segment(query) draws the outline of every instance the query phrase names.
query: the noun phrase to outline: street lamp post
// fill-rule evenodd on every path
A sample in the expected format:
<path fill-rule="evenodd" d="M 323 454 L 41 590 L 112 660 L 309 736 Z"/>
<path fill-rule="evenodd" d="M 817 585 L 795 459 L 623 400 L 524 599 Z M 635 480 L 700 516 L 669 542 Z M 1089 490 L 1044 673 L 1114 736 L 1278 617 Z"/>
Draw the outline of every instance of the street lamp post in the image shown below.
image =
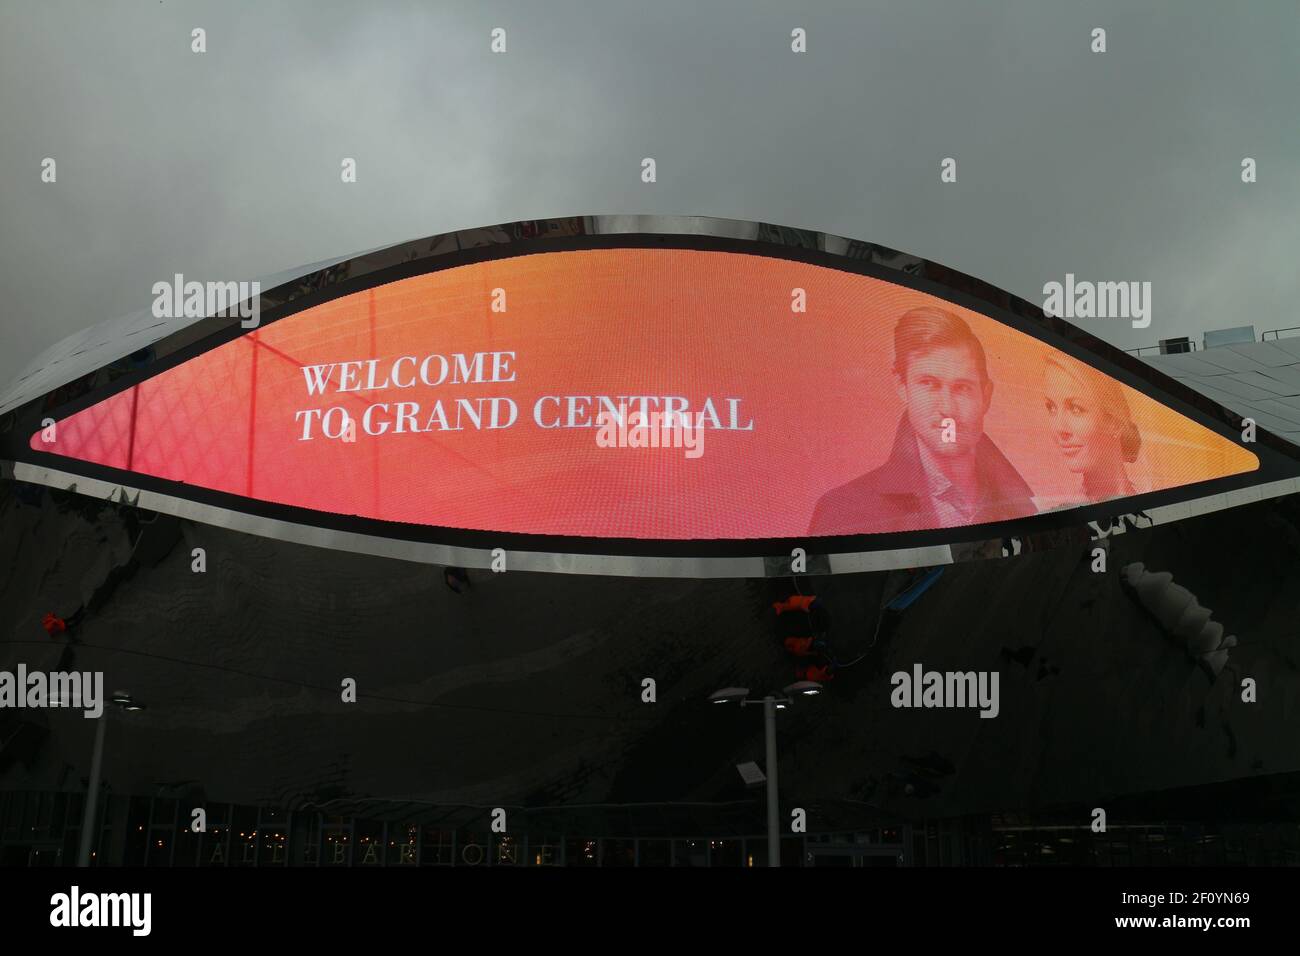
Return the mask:
<path fill-rule="evenodd" d="M 776 698 L 770 695 L 764 698 L 764 712 L 767 785 L 768 862 L 768 867 L 780 867 L 779 823 L 778 818 L 778 781 L 776 735 Z"/>
<path fill-rule="evenodd" d="M 790 704 L 795 696 L 814 696 L 821 692 L 821 685 L 811 681 L 801 681 L 783 688 L 782 696 L 770 694 L 760 699 L 748 699 L 749 688 L 725 688 L 714 693 L 709 699 L 713 703 L 720 704 L 738 701 L 742 707 L 748 704 L 762 704 L 764 709 L 768 851 L 768 867 L 780 867 L 780 840 L 778 790 L 778 775 L 776 739 L 776 711 Z"/>
<path fill-rule="evenodd" d="M 82 867 L 89 867 L 94 834 L 93 827 L 96 818 L 97 804 L 100 786 L 103 750 L 108 713 L 107 709 L 100 717 L 96 730 L 87 796 L 83 815 L 81 835 L 77 866 Z"/>
<path fill-rule="evenodd" d="M 112 709 L 106 708 L 99 718 L 96 730 L 88 790 L 83 817 L 77 867 L 89 867 L 94 840 L 97 806 L 100 787 L 104 744 L 108 715 Z M 137 702 L 127 693 L 119 691 L 112 696 L 111 703 L 118 709 L 131 712 L 145 709 L 143 705 Z"/>

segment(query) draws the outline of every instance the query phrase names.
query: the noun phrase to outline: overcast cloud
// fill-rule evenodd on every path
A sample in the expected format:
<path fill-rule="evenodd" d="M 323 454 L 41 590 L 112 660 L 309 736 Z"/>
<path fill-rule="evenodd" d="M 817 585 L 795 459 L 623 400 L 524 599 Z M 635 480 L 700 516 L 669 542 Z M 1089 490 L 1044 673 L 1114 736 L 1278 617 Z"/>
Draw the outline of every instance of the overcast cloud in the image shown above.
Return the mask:
<path fill-rule="evenodd" d="M 726 2 L 690 0 L 451 3 L 121 0 L 94 3 L 3 0 L 0 23 L 0 383 L 6 383 L 46 346 L 89 325 L 150 306 L 152 283 L 173 276 L 244 279 L 419 236 L 518 219 L 587 214 L 693 214 L 767 221 L 866 239 L 942 262 L 1039 303 L 1044 282 L 1065 278 L 1152 281 L 1154 321 L 1142 331 L 1119 319 L 1078 323 L 1125 348 L 1234 324 L 1266 329 L 1300 325 L 1300 122 L 1300 7 L 1292 0 L 1132 2 Z M 358 183 L 344 186 L 338 172 L 344 155 L 358 159 Z M 1246 155 L 1258 160 L 1258 183 L 1242 184 L 1239 164 Z M 489 30 L 508 30 L 508 54 L 489 53 Z M 58 183 L 41 183 L 40 163 L 46 155 L 58 160 Z M 655 156 L 659 182 L 640 183 L 640 159 Z M 939 162 L 957 158 L 958 183 L 940 184 Z M 1108 30 L 1108 53 L 1089 52 L 1090 30 Z M 808 30 L 808 53 L 790 53 L 790 30 Z M 207 30 L 208 53 L 190 53 L 190 29 Z"/>

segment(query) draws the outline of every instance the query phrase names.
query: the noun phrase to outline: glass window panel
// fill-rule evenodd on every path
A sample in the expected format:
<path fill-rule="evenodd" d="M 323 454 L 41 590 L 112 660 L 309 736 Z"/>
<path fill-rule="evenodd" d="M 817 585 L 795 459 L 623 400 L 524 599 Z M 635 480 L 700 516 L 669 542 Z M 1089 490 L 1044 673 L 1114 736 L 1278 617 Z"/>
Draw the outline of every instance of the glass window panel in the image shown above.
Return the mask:
<path fill-rule="evenodd" d="M 231 851 L 229 843 L 231 834 L 229 824 L 220 822 L 213 824 L 210 820 L 206 832 L 200 835 L 199 866 L 228 866 Z"/>
<path fill-rule="evenodd" d="M 804 842 L 802 838 L 781 838 L 780 864 L 784 868 L 800 867 L 807 865 L 804 849 Z"/>
<path fill-rule="evenodd" d="M 639 865 L 643 867 L 663 867 L 670 865 L 671 855 L 671 841 L 667 840 L 650 839 L 639 841 Z"/>
<path fill-rule="evenodd" d="M 320 865 L 329 867 L 350 865 L 354 850 L 351 830 L 351 826 L 330 822 L 322 826 L 319 859 Z"/>
<path fill-rule="evenodd" d="M 420 829 L 417 824 L 405 824 L 395 823 L 388 826 L 386 858 L 388 866 L 416 866 L 419 859 Z"/>
<path fill-rule="evenodd" d="M 153 802 L 152 824 L 170 826 L 175 823 L 178 806 L 178 801 L 173 798 L 156 798 Z"/>
<path fill-rule="evenodd" d="M 635 865 L 636 857 L 636 850 L 635 841 L 631 839 L 603 839 L 601 843 L 601 866 L 612 867 L 630 867 Z"/>
<path fill-rule="evenodd" d="M 173 826 L 166 827 L 150 827 L 146 848 L 146 866 L 153 867 L 165 867 L 171 865 L 171 857 L 174 834 Z"/>
<path fill-rule="evenodd" d="M 150 802 L 149 798 L 130 797 L 127 815 L 127 826 L 124 853 L 122 863 L 127 866 L 139 866 L 145 864 L 148 836 L 147 829 L 150 812 Z"/>
<path fill-rule="evenodd" d="M 230 838 L 230 859 L 228 865 L 240 867 L 256 866 L 257 858 L 259 830 L 257 821 L 258 816 L 256 807 L 238 806 L 233 807 L 231 826 L 233 831 Z"/>
<path fill-rule="evenodd" d="M 442 865 L 449 866 L 454 864 L 454 831 L 447 829 L 431 826 L 424 826 L 421 831 L 422 849 L 420 857 L 422 865 Z"/>
<path fill-rule="evenodd" d="M 508 834 L 500 834 L 495 837 L 492 855 L 493 865 L 502 865 L 506 866 L 519 865 L 524 862 L 523 849 L 524 841 L 519 837 Z"/>
<path fill-rule="evenodd" d="M 384 858 L 384 826 L 382 822 L 357 819 L 354 826 L 355 840 L 353 866 L 382 866 Z"/>
<path fill-rule="evenodd" d="M 738 867 L 743 864 L 741 840 L 736 839 L 710 840 L 711 866 Z"/>
<path fill-rule="evenodd" d="M 178 867 L 192 867 L 196 865 L 201 844 L 201 835 L 192 831 L 187 820 L 183 818 L 177 822 L 173 832 L 173 838 L 174 848 L 172 865 Z"/>
<path fill-rule="evenodd" d="M 700 839 L 696 840 L 673 840 L 673 866 L 704 867 L 709 866 L 708 855 L 708 841 Z"/>
<path fill-rule="evenodd" d="M 480 831 L 460 831 L 455 858 L 455 866 L 478 866 L 491 865 L 490 850 L 492 844 L 491 834 Z"/>
<path fill-rule="evenodd" d="M 260 866 L 270 866 L 275 867 L 288 865 L 289 849 L 289 836 L 287 821 L 269 821 L 264 817 L 259 826 L 259 852 L 257 858 Z"/>
<path fill-rule="evenodd" d="M 560 835 L 554 834 L 530 835 L 528 842 L 528 854 L 529 864 L 533 866 L 561 866 L 563 846 L 563 839 Z"/>
<path fill-rule="evenodd" d="M 595 837 L 570 837 L 565 840 L 565 853 L 564 864 L 569 867 L 596 866 L 598 862 L 599 842 Z"/>
<path fill-rule="evenodd" d="M 61 836 L 65 828 L 69 823 L 68 819 L 69 793 L 57 793 L 53 795 L 50 825 L 50 835 L 57 838 Z"/>

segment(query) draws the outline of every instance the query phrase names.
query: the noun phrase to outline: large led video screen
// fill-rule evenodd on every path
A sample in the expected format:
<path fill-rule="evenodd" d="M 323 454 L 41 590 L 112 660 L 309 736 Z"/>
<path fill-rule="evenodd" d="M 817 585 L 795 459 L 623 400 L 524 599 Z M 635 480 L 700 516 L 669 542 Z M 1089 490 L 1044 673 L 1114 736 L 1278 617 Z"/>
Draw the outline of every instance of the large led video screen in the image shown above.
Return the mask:
<path fill-rule="evenodd" d="M 624 248 L 543 253 L 447 268 L 346 295 L 267 324 L 66 418 L 31 438 L 32 449 L 166 480 L 315 511 L 440 527 L 529 534 L 666 540 L 790 538 L 956 528 L 1167 489 L 1255 470 L 1259 459 L 1246 449 L 1026 333 L 945 300 L 878 279 L 794 261 L 733 252 Z"/>

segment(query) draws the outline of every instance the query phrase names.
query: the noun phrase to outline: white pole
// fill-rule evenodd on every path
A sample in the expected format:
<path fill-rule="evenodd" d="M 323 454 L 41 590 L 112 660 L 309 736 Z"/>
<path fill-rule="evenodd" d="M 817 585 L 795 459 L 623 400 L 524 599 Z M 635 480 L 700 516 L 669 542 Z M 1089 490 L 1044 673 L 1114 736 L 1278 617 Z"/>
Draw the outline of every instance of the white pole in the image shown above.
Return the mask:
<path fill-rule="evenodd" d="M 774 696 L 767 696 L 764 700 L 767 788 L 768 856 L 768 867 L 780 867 L 780 854 L 778 809 L 777 753 L 775 731 L 776 702 Z"/>
<path fill-rule="evenodd" d="M 83 817 L 78 867 L 89 867 L 95 832 L 97 802 L 99 793 L 105 732 L 109 711 L 107 707 L 99 717 L 95 738 L 89 785 Z"/>

